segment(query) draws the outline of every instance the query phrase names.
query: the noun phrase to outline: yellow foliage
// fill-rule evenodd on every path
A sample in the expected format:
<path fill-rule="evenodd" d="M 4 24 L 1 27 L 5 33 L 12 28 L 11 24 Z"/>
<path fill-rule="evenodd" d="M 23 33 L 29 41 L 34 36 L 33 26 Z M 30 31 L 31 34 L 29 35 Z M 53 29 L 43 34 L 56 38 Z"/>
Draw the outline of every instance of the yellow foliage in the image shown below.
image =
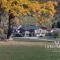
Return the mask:
<path fill-rule="evenodd" d="M 46 3 L 48 7 L 52 7 L 53 6 L 53 2 L 49 1 Z"/>
<path fill-rule="evenodd" d="M 48 14 L 48 15 L 53 17 L 56 11 L 54 7 L 57 6 L 57 2 L 53 2 L 49 1 L 44 3 L 34 2 L 33 2 L 26 0 L 0 0 L 0 5 L 1 5 L 0 9 L 2 6 L 3 11 L 5 11 L 9 13 L 9 11 L 11 11 L 10 14 L 11 13 L 15 16 L 20 16 L 20 14 L 25 15 L 29 14 L 28 13 L 32 15 L 33 15 L 33 17 L 38 19 L 40 22 L 41 23 L 42 21 L 43 23 L 45 19 L 48 19 L 46 18 L 44 18 L 45 13 L 46 14 Z M 23 7 L 23 3 L 24 4 L 28 7 L 27 9 Z M 35 13 L 36 14 L 31 13 L 31 11 Z M 42 14 L 43 14 L 43 15 L 42 15 Z"/>
<path fill-rule="evenodd" d="M 27 0 L 20 0 L 21 3 L 25 3 L 29 1 Z"/>
<path fill-rule="evenodd" d="M 18 25 L 20 24 L 20 22 L 18 18 L 16 21 L 15 19 L 15 24 Z"/>
<path fill-rule="evenodd" d="M 56 0 L 53 4 L 56 6 L 58 5 L 58 4 Z"/>
<path fill-rule="evenodd" d="M 29 8 L 30 9 L 35 12 L 40 10 L 40 4 L 38 3 L 31 3 L 29 6 L 28 4 Z"/>

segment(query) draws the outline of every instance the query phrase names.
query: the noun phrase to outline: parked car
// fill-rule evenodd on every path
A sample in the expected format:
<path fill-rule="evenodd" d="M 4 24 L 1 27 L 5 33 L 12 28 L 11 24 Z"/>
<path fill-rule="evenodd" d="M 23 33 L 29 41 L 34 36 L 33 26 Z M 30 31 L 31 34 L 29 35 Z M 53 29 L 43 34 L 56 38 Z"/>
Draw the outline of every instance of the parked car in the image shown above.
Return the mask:
<path fill-rule="evenodd" d="M 21 25 L 16 28 L 15 31 L 13 32 L 14 36 L 16 36 L 16 37 L 24 37 L 24 36 L 27 36 L 28 37 L 28 34 L 29 34 L 29 37 L 32 37 L 35 36 L 35 33 L 33 32 L 40 27 L 39 26 L 34 26 L 34 25 Z M 29 32 L 29 33 L 28 32 Z"/>
<path fill-rule="evenodd" d="M 46 34 L 47 37 L 52 38 L 58 38 L 58 37 L 60 34 L 60 29 L 58 28 L 54 28 L 47 31 L 49 32 Z"/>
<path fill-rule="evenodd" d="M 58 28 L 54 28 L 50 31 L 52 31 L 52 34 L 54 38 L 58 38 L 59 35 L 60 37 L 60 29 Z"/>
<path fill-rule="evenodd" d="M 47 30 L 40 29 L 36 29 L 38 30 L 35 30 L 35 35 L 38 37 L 45 37 L 45 36 L 47 32 Z"/>

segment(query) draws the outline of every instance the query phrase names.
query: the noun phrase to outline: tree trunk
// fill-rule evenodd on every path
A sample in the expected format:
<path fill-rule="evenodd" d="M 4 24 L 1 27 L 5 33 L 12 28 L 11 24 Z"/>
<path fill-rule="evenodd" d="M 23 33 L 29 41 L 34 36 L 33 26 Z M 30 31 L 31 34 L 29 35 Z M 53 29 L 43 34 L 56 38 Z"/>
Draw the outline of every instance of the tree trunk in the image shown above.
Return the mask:
<path fill-rule="evenodd" d="M 8 26 L 8 30 L 7 39 L 9 39 L 13 31 L 12 24 L 11 25 L 12 19 L 13 18 L 15 17 L 11 14 L 9 14 Z"/>

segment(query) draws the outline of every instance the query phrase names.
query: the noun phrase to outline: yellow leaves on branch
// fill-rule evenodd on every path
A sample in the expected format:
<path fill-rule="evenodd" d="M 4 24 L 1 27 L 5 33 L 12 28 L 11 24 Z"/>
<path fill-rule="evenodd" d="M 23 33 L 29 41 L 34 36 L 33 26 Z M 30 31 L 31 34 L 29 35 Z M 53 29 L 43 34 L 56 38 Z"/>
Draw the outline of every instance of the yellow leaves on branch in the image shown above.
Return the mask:
<path fill-rule="evenodd" d="M 33 3 L 32 3 L 29 5 L 28 6 L 31 10 L 35 12 L 40 10 L 40 4 L 37 2 Z"/>
<path fill-rule="evenodd" d="M 47 13 L 48 11 L 52 12 L 54 14 L 55 13 L 54 5 L 57 5 L 57 2 L 54 3 L 53 2 L 49 1 L 45 3 L 42 3 L 42 4 L 38 2 L 32 2 L 27 0 L 0 0 L 3 3 L 1 4 L 3 9 L 4 8 L 7 12 L 9 12 L 9 10 L 14 10 L 17 13 L 19 14 L 19 13 L 22 13 L 25 14 L 31 11 L 33 11 L 33 12 L 39 12 L 39 11 L 43 11 L 45 15 L 45 13 Z M 26 4 L 26 6 L 28 6 L 28 9 L 26 9 L 23 7 L 23 4 Z M 21 3 L 24 3 L 20 6 Z M 19 2 L 19 4 L 17 2 Z M 27 2 L 25 3 L 25 2 Z M 27 3 L 27 4 L 26 3 Z M 41 13 L 41 12 L 40 13 Z M 14 14 L 15 14 L 15 13 Z"/>
<path fill-rule="evenodd" d="M 53 2 L 49 1 L 46 3 L 47 7 L 52 7 L 53 6 Z"/>
<path fill-rule="evenodd" d="M 29 1 L 27 0 L 19 0 L 21 3 L 25 3 Z"/>
<path fill-rule="evenodd" d="M 33 2 L 32 2 L 28 0 L 0 0 L 0 4 L 3 10 L 9 13 L 9 11 L 11 11 L 10 14 L 11 13 L 15 16 L 20 16 L 20 14 L 25 15 L 27 15 L 29 12 L 29 14 L 34 16 L 36 18 L 37 17 L 40 22 L 42 21 L 43 23 L 43 19 L 44 20 L 48 18 L 44 18 L 44 14 L 45 15 L 47 15 L 48 17 L 48 15 L 53 17 L 55 13 L 56 12 L 55 7 L 56 6 L 58 5 L 56 1 L 55 2 L 49 1 L 44 3 L 36 2 L 37 1 Z M 37 13 L 35 14 L 31 13 L 31 11 Z M 43 16 L 41 15 L 42 14 L 43 14 Z M 39 16 L 40 13 L 40 17 Z M 36 15 L 36 14 L 37 14 L 38 15 Z M 38 17 L 39 17 L 39 18 L 38 18 Z"/>
<path fill-rule="evenodd" d="M 56 1 L 54 2 L 53 3 L 54 6 L 58 6 L 58 2 Z"/>
<path fill-rule="evenodd" d="M 28 11 L 27 9 L 22 8 L 20 11 L 21 14 L 26 15 L 27 15 Z"/>

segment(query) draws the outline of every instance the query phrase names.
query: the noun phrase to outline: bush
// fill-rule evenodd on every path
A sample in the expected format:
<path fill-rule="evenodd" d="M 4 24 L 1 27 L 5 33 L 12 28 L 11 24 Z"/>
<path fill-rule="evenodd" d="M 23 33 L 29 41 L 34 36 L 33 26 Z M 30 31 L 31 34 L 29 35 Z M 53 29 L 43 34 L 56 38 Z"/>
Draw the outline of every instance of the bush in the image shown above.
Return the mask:
<path fill-rule="evenodd" d="M 58 31 L 54 32 L 52 34 L 54 38 L 60 38 L 60 32 Z"/>

